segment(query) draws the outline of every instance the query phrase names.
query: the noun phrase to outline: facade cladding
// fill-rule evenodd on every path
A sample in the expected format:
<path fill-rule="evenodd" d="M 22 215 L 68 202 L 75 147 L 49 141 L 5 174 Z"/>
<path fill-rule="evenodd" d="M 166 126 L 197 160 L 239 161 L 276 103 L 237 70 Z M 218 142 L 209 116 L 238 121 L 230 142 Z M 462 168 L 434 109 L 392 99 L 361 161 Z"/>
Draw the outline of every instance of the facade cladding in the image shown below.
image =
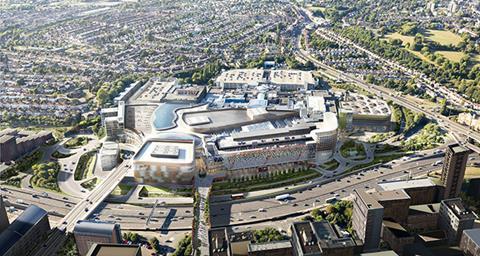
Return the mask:
<path fill-rule="evenodd" d="M 382 224 L 384 212 L 383 206 L 376 201 L 372 196 L 368 194 L 363 191 L 354 190 L 352 196 L 353 194 L 353 203 L 352 224 L 352 228 L 356 231 L 357 235 L 364 244 L 364 251 L 373 251 L 378 249 L 380 241 L 380 237 L 382 229 Z"/>
<path fill-rule="evenodd" d="M 467 230 L 464 230 L 461 239 L 460 243 L 460 247 L 463 253 L 467 256 L 475 256 L 480 255 L 480 229 L 471 229 Z"/>
<path fill-rule="evenodd" d="M 9 162 L 15 160 L 21 156 L 30 152 L 54 137 L 51 132 L 41 131 L 43 132 L 35 133 L 20 131 L 20 132 L 15 129 L 7 129 L 0 132 L 0 162 Z"/>
<path fill-rule="evenodd" d="M 3 196 L 0 195 L 0 234 L 9 227 L 10 224 L 9 221 L 7 213 L 5 204 L 3 200 Z"/>
<path fill-rule="evenodd" d="M 446 149 L 445 158 L 441 177 L 441 181 L 445 188 L 444 198 L 446 199 L 458 197 L 459 196 L 465 173 L 466 165 L 468 158 L 468 156 L 472 151 L 458 144 L 450 144 Z"/>
<path fill-rule="evenodd" d="M 97 243 L 97 244 L 108 243 L 117 244 L 121 243 L 121 232 L 119 224 L 104 222 L 99 222 L 81 221 L 76 224 L 73 232 L 78 251 L 80 256 L 86 256 L 92 246 Z"/>
<path fill-rule="evenodd" d="M 442 201 L 440 205 L 439 227 L 446 232 L 449 243 L 454 244 L 459 242 L 463 231 L 467 229 L 473 228 L 474 222 L 478 216 L 470 210 L 466 209 L 462 202 L 461 198 L 456 198 L 452 199 L 447 199 Z"/>
<path fill-rule="evenodd" d="M 195 173 L 195 139 L 182 139 L 168 138 L 164 139 L 154 138 L 152 139 L 148 139 L 142 147 L 134 157 L 133 162 L 134 176 L 137 181 L 144 183 L 156 183 L 161 182 L 181 184 L 191 184 Z"/>
<path fill-rule="evenodd" d="M 0 256 L 10 256 L 29 255 L 35 247 L 44 241 L 47 237 L 50 227 L 47 210 L 46 211 L 35 205 L 31 205 L 11 224 L 0 235 Z"/>

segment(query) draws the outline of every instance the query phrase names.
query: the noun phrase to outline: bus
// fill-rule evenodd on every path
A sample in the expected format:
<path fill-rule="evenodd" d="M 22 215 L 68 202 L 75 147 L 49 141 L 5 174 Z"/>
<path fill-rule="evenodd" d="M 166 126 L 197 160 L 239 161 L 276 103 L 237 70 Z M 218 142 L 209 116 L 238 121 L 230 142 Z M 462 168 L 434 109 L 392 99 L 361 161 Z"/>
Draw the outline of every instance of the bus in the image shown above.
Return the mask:
<path fill-rule="evenodd" d="M 231 196 L 231 200 L 232 200 L 244 199 L 244 193 L 239 193 L 237 194 L 232 194 Z"/>
<path fill-rule="evenodd" d="M 332 198 L 328 198 L 324 201 L 326 202 L 324 203 L 333 204 L 337 201 L 337 198 L 335 197 L 330 197 Z"/>
<path fill-rule="evenodd" d="M 288 200 L 286 199 L 290 198 L 290 194 L 281 194 L 283 195 L 279 195 L 275 197 L 275 200 L 283 201 L 284 200 Z"/>

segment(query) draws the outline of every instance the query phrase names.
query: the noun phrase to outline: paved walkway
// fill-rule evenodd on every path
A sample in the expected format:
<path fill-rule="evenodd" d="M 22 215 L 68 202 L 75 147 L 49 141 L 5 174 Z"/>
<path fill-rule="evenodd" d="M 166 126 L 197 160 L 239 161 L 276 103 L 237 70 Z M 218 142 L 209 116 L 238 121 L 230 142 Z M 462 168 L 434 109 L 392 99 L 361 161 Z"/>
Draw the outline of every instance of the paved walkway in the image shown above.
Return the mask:
<path fill-rule="evenodd" d="M 195 209 L 195 214 L 197 218 L 198 223 L 195 236 L 194 235 L 195 240 L 194 244 L 199 251 L 201 256 L 209 256 L 209 244 L 208 235 L 209 225 L 206 221 L 205 210 L 207 205 L 206 204 L 213 179 L 213 177 L 208 176 L 204 178 L 197 177 L 195 180 L 195 184 L 200 196 L 200 200 L 198 209 Z"/>

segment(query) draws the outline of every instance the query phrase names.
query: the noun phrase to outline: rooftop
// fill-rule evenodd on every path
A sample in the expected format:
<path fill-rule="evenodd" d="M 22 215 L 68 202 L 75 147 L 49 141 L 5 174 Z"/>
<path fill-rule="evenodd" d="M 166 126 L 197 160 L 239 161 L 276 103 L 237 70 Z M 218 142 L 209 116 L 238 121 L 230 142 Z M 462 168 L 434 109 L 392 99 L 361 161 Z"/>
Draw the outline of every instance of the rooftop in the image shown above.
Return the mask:
<path fill-rule="evenodd" d="M 213 256 L 226 256 L 230 255 L 229 242 L 228 244 L 227 236 L 227 232 L 225 228 L 219 228 L 217 229 L 212 229 L 209 231 L 210 249 L 210 255 Z"/>
<path fill-rule="evenodd" d="M 390 109 L 387 103 L 383 100 L 375 98 L 370 98 L 364 95 L 359 94 L 355 93 L 348 93 L 344 100 L 340 102 L 340 112 L 351 112 L 355 114 L 366 115 L 376 115 L 381 116 L 390 115 L 391 113 Z"/>
<path fill-rule="evenodd" d="M 307 71 L 295 70 L 272 70 L 270 74 L 270 82 L 273 84 L 298 84 L 302 85 L 305 84 L 315 84 L 315 80 L 311 72 Z"/>
<path fill-rule="evenodd" d="M 371 195 L 362 190 L 356 190 L 356 189 L 353 191 L 355 196 L 359 198 L 368 209 L 380 209 L 384 207 Z"/>
<path fill-rule="evenodd" d="M 257 85 L 263 81 L 264 71 L 263 69 L 235 69 L 233 70 L 229 70 L 221 73 L 221 75 L 217 77 L 216 82 L 219 83 L 242 83 L 254 85 Z"/>
<path fill-rule="evenodd" d="M 195 144 L 194 140 L 180 140 L 172 138 L 173 139 L 159 139 L 153 138 L 147 140 L 136 154 L 133 159 L 134 161 L 149 162 L 174 163 L 191 163 L 195 160 L 194 154 Z"/>
<path fill-rule="evenodd" d="M 141 247 L 138 245 L 115 244 L 94 244 L 94 245 L 90 247 L 90 249 L 87 254 L 87 256 L 141 256 Z"/>
<path fill-rule="evenodd" d="M 320 247 L 319 247 L 317 238 L 315 233 L 310 222 L 297 222 L 299 223 L 294 223 L 292 224 L 293 228 L 293 232 L 295 232 L 296 236 L 297 236 L 301 246 L 301 248 L 304 254 L 309 254 L 320 253 L 321 251 Z"/>
<path fill-rule="evenodd" d="M 285 118 L 298 115 L 298 113 L 294 111 L 267 110 L 265 114 L 256 116 L 253 120 L 248 114 L 246 109 L 220 109 L 222 110 L 207 111 L 187 112 L 182 115 L 182 118 L 184 122 L 192 126 L 192 128 L 197 130 L 201 133 L 222 131 L 233 128 L 238 128 L 245 125 L 262 122 L 269 120 L 273 120 Z"/>
<path fill-rule="evenodd" d="M 463 231 L 464 235 L 468 236 L 477 246 L 478 247 L 480 247 L 480 228 L 476 228 L 478 229 L 471 229 L 465 230 Z"/>
<path fill-rule="evenodd" d="M 42 219 L 48 215 L 47 211 L 35 205 L 30 205 L 14 222 L 9 225 L 9 227 L 0 234 L 0 255 L 4 255 L 14 244 L 34 226 Z"/>
<path fill-rule="evenodd" d="M 434 203 L 436 204 L 431 204 L 415 205 L 411 205 L 409 208 L 409 215 L 420 214 L 435 214 L 439 212 L 440 204 L 441 203 Z"/>
<path fill-rule="evenodd" d="M 92 234 L 90 233 L 100 234 L 106 236 L 112 236 L 113 233 L 117 224 L 109 222 L 102 222 L 84 221 L 80 221 L 75 225 L 74 229 L 74 233 L 77 234 Z"/>
<path fill-rule="evenodd" d="M 436 186 L 434 182 L 433 182 L 428 178 L 424 178 L 426 179 L 413 179 L 405 181 L 389 181 L 381 183 L 377 183 L 379 187 L 386 191 L 402 189 L 414 188 L 419 187 L 429 187 Z"/>
<path fill-rule="evenodd" d="M 100 154 L 103 155 L 114 155 L 118 154 L 119 150 L 119 148 L 118 143 L 105 141 L 100 151 Z"/>
<path fill-rule="evenodd" d="M 284 249 L 293 247 L 289 239 L 284 241 L 278 241 L 262 243 L 249 243 L 248 247 L 248 251 L 251 252 L 260 252 L 268 250 Z"/>
<path fill-rule="evenodd" d="M 325 100 L 323 96 L 308 96 L 307 99 L 307 107 L 312 109 L 314 111 L 326 112 L 326 109 Z"/>
<path fill-rule="evenodd" d="M 448 145 L 449 148 L 456 154 L 466 153 L 470 153 L 471 151 L 471 150 L 465 147 L 455 143 L 455 144 Z"/>
<path fill-rule="evenodd" d="M 135 94 L 132 98 L 136 101 L 157 102 L 161 102 L 166 95 L 168 94 L 172 87 L 174 87 L 177 83 L 177 79 L 164 79 L 155 77 L 151 79 L 139 90 Z"/>
<path fill-rule="evenodd" d="M 400 190 L 381 191 L 369 192 L 370 195 L 378 201 L 380 202 L 382 201 L 401 200 L 409 200 L 411 199 L 409 195 L 402 189 L 398 189 Z"/>
<path fill-rule="evenodd" d="M 412 237 L 412 235 L 403 227 L 398 223 L 394 222 L 395 221 L 384 220 L 382 224 L 383 224 L 384 228 L 389 230 L 398 238 Z"/>
<path fill-rule="evenodd" d="M 465 207 L 462 201 L 462 199 L 458 198 L 454 198 L 452 199 L 448 199 L 442 200 L 441 205 L 443 205 L 450 209 L 459 219 L 476 219 L 477 217 L 475 213 L 466 208 Z"/>
<path fill-rule="evenodd" d="M 15 137 L 11 135 L 2 135 L 4 136 L 0 136 L 0 143 L 4 143 L 10 140 L 15 139 Z"/>
<path fill-rule="evenodd" d="M 373 253 L 363 253 L 359 255 L 361 256 L 398 256 L 398 254 L 391 250 L 392 251 L 371 252 Z"/>

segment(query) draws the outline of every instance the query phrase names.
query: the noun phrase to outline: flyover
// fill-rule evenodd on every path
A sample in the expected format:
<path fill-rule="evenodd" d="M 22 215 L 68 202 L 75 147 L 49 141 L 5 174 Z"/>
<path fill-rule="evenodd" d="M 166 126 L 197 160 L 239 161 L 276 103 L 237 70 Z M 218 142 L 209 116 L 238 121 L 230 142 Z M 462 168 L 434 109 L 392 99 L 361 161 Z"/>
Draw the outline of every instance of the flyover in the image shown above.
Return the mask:
<path fill-rule="evenodd" d="M 125 161 L 112 171 L 105 180 L 95 187 L 84 199 L 80 200 L 62 220 L 62 223 L 57 228 L 53 229 L 49 237 L 43 246 L 37 250 L 36 255 L 40 256 L 45 255 L 54 255 L 57 250 L 65 240 L 67 232 L 72 232 L 75 226 L 78 221 L 87 219 L 92 212 L 96 209 L 115 188 L 125 176 L 130 168 L 130 164 L 129 161 Z"/>

